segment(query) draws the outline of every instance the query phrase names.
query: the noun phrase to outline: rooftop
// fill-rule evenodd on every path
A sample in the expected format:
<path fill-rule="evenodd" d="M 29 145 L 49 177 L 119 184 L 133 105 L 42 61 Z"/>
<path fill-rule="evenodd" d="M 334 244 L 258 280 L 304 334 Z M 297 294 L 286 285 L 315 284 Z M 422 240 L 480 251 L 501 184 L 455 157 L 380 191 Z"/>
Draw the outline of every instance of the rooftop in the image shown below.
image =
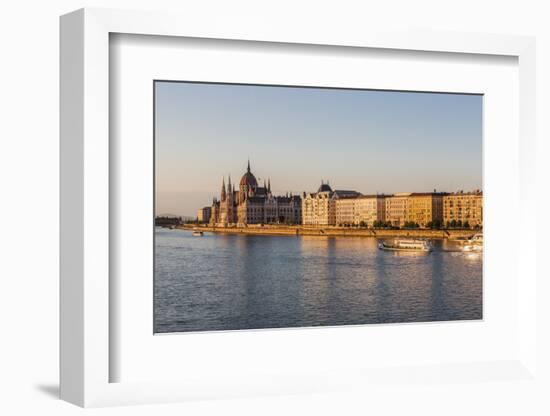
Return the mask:
<path fill-rule="evenodd" d="M 362 194 L 356 191 L 348 190 L 335 190 L 334 193 L 333 197 L 341 199 L 348 198 L 356 198 L 360 196 Z"/>
<path fill-rule="evenodd" d="M 321 182 L 320 188 L 319 186 L 317 193 L 318 192 L 332 192 L 332 190 L 328 183 Z"/>

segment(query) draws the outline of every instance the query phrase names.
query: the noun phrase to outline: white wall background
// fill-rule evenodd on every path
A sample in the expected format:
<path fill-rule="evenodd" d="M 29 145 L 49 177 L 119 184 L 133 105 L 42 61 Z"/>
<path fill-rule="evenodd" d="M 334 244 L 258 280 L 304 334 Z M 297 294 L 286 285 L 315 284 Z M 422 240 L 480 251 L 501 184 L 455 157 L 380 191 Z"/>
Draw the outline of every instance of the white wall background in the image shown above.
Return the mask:
<path fill-rule="evenodd" d="M 142 0 L 80 1 L 58 0 L 3 1 L 0 11 L 0 121 L 0 172 L 2 195 L 0 206 L 0 280 L 2 287 L 0 294 L 0 413 L 5 415 L 28 414 L 74 414 L 83 410 L 56 399 L 58 378 L 58 64 L 58 16 L 83 6 L 143 9 L 177 10 L 204 16 L 215 13 L 232 19 L 237 15 L 268 17 L 285 25 L 300 25 L 306 32 L 311 25 L 337 31 L 339 27 L 381 25 L 447 30 L 536 35 L 538 44 L 538 90 L 539 178 L 540 258 L 550 246 L 541 236 L 550 236 L 548 218 L 550 111 L 550 28 L 545 1 L 465 0 L 457 2 L 439 0 L 356 1 L 248 1 L 244 0 L 200 2 L 196 1 Z M 92 410 L 97 414 L 221 414 L 408 414 L 530 414 L 550 414 L 550 406 L 544 396 L 550 388 L 535 390 L 527 383 L 523 386 L 496 383 L 482 387 L 465 384 L 435 386 L 438 394 L 427 394 L 423 387 L 401 391 L 388 387 L 387 394 L 376 397 L 346 393 L 312 396 L 281 397 Z M 541 364 L 549 375 L 550 327 L 550 268 L 540 263 L 539 274 L 546 277 L 539 286 L 539 309 L 544 319 L 539 322 L 542 343 Z"/>

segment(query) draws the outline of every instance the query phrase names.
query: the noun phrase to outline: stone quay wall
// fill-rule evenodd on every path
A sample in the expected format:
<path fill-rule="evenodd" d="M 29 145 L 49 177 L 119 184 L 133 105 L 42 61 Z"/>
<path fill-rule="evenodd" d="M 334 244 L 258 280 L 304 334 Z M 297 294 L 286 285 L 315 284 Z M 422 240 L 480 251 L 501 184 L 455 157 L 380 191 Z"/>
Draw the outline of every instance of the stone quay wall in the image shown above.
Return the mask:
<path fill-rule="evenodd" d="M 423 229 L 373 229 L 357 228 L 335 227 L 328 226 L 324 227 L 272 225 L 250 225 L 245 227 L 229 226 L 217 226 L 205 225 L 185 224 L 177 227 L 177 228 L 207 232 L 234 234 L 267 235 L 279 235 L 295 236 L 299 235 L 312 236 L 356 237 L 394 238 L 399 237 L 428 238 L 449 239 L 466 237 L 471 236 L 477 232 L 476 230 L 458 229 L 441 230 Z"/>

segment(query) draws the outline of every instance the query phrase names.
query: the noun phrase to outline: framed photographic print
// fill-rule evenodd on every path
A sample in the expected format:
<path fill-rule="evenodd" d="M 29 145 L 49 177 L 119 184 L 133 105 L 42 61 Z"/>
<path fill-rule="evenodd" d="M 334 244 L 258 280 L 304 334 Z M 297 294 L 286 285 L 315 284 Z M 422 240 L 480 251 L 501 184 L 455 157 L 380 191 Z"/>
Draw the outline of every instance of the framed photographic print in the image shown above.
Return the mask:
<path fill-rule="evenodd" d="M 363 389 L 377 392 L 381 385 L 441 382 L 524 381 L 535 375 L 535 268 L 532 254 L 524 244 L 509 245 L 533 239 L 534 227 L 498 227 L 510 216 L 526 223 L 533 168 L 534 50 L 532 38 L 466 34 L 385 33 L 373 30 L 357 35 L 299 31 L 251 22 L 235 34 L 229 21 L 212 27 L 186 16 L 85 9 L 62 17 L 61 24 L 61 241 L 61 396 L 83 407 L 214 398 Z"/>
<path fill-rule="evenodd" d="M 154 82 L 155 128 L 155 284 L 154 333 L 346 325 L 482 319 L 483 194 L 482 189 L 482 95 L 282 86 L 159 81 Z"/>

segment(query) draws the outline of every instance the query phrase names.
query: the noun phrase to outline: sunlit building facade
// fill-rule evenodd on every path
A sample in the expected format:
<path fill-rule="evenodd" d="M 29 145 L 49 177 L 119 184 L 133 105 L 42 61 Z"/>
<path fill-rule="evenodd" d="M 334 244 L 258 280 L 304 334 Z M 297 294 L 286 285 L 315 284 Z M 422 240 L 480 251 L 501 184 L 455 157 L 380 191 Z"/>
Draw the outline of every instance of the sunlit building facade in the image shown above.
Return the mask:
<path fill-rule="evenodd" d="M 444 225 L 449 225 L 453 224 L 472 227 L 483 227 L 483 193 L 479 190 L 471 192 L 460 192 L 449 194 L 443 197 L 443 217 Z"/>
<path fill-rule="evenodd" d="M 357 196 L 352 196 L 354 197 L 336 199 L 334 202 L 335 216 L 335 225 L 341 226 L 345 226 L 349 225 L 354 224 L 355 218 L 355 213 L 357 201 Z"/>
<path fill-rule="evenodd" d="M 355 200 L 354 219 L 353 224 L 358 225 L 372 226 L 377 223 L 385 223 L 386 219 L 386 195 L 362 195 Z"/>
<path fill-rule="evenodd" d="M 386 222 L 390 223 L 392 226 L 399 227 L 404 226 L 405 222 L 407 221 L 407 217 L 410 193 L 398 193 L 393 195 L 389 196 L 385 199 L 385 212 Z"/>
<path fill-rule="evenodd" d="M 334 225 L 346 226 L 353 225 L 356 213 L 357 198 L 361 196 L 360 192 L 349 190 L 337 190 L 333 192 L 332 196 L 334 212 Z"/>
<path fill-rule="evenodd" d="M 289 193 L 283 196 L 276 196 L 272 194 L 270 180 L 262 186 L 258 185 L 257 179 L 251 171 L 249 162 L 246 171 L 240 180 L 238 190 L 236 190 L 229 176 L 227 186 L 223 177 L 219 200 L 214 198 L 210 211 L 210 225 L 227 226 L 232 225 L 245 226 L 249 224 L 302 224 L 302 205 L 300 196 Z"/>
<path fill-rule="evenodd" d="M 197 212 L 197 221 L 201 223 L 209 223 L 210 221 L 211 214 L 212 210 L 212 207 L 202 207 L 204 208 L 200 208 Z"/>
<path fill-rule="evenodd" d="M 482 226 L 483 203 L 481 191 L 465 193 L 461 192 L 451 194 L 438 192 L 364 195 L 354 190 L 333 190 L 328 183 L 322 182 L 316 193 L 304 193 L 300 196 L 290 193 L 280 196 L 272 195 L 270 179 L 259 186 L 256 177 L 252 173 L 248 162 L 247 169 L 240 181 L 237 190 L 228 176 L 227 186 L 223 178 L 219 199 L 215 198 L 211 206 L 199 209 L 197 213 L 197 221 L 218 226 L 258 224 L 282 224 L 312 226 L 363 226 L 390 225 L 394 227 L 413 226 L 423 228 L 446 226 L 451 225 L 477 227 Z"/>
<path fill-rule="evenodd" d="M 333 192 L 328 183 L 322 183 L 317 192 L 313 193 L 304 193 L 302 196 L 302 224 L 305 225 L 322 226 L 335 225 L 336 217 L 334 206 L 335 203 L 332 197 Z"/>
<path fill-rule="evenodd" d="M 429 227 L 434 225 L 441 226 L 443 223 L 443 197 L 447 194 L 434 192 L 432 193 L 411 193 L 408 198 L 406 213 L 406 221 L 422 227 Z"/>

